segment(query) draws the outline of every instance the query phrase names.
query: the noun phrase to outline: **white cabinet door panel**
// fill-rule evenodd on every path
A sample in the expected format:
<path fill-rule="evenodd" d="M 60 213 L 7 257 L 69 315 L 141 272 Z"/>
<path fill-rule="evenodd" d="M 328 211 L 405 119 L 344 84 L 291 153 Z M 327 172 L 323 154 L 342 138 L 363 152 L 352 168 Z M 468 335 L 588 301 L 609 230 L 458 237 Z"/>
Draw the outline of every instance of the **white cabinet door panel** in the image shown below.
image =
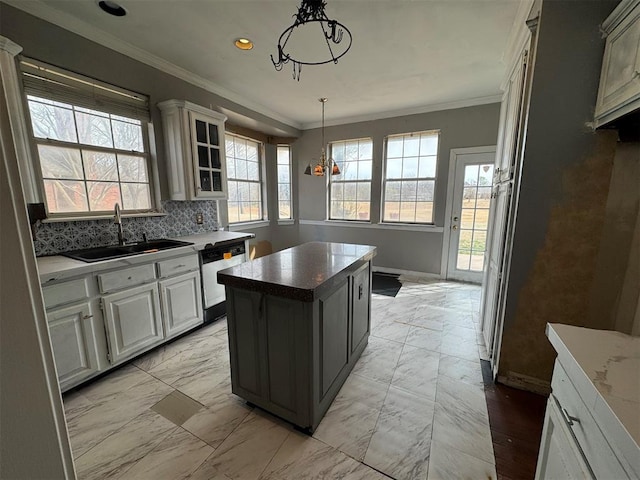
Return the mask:
<path fill-rule="evenodd" d="M 581 479 L 592 480 L 593 478 L 584 457 L 565 422 L 552 394 L 548 400 L 535 479 L 540 480 L 576 480 Z"/>
<path fill-rule="evenodd" d="M 192 272 L 159 282 L 160 288 L 160 295 L 164 321 L 165 332 L 167 337 L 171 337 L 180 333 L 203 322 L 203 316 L 199 272 Z"/>
<path fill-rule="evenodd" d="M 103 297 L 104 312 L 110 348 L 111 362 L 116 363 L 162 341 L 164 337 L 159 300 L 157 283 L 152 283 L 109 295 Z"/>
<path fill-rule="evenodd" d="M 638 101 L 640 101 L 640 2 L 638 2 L 629 14 L 607 37 L 597 104 L 596 109 L 596 118 L 601 120 L 598 124 L 611 120 L 638 107 Z M 620 113 L 614 113 L 620 109 Z"/>
<path fill-rule="evenodd" d="M 98 372 L 98 363 L 95 345 L 95 337 L 92 308 L 89 302 L 73 305 L 48 312 L 47 316 L 51 342 L 59 381 L 62 389 L 94 374 Z"/>

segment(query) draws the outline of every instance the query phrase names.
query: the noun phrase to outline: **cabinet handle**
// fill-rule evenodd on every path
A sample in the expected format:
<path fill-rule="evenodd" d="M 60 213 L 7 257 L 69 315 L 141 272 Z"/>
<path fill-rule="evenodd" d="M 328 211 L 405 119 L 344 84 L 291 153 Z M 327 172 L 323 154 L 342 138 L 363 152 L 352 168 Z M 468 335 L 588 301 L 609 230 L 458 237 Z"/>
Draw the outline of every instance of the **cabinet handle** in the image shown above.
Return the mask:
<path fill-rule="evenodd" d="M 633 80 L 634 79 L 640 78 L 640 70 L 635 70 L 632 76 Z"/>
<path fill-rule="evenodd" d="M 94 315 L 85 315 L 81 318 L 84 319 L 89 319 L 94 317 Z"/>
<path fill-rule="evenodd" d="M 575 422 L 576 423 L 580 423 L 580 420 L 576 417 L 570 415 L 566 409 L 562 407 L 561 410 L 565 419 L 566 423 L 570 426 L 573 426 Z"/>
<path fill-rule="evenodd" d="M 361 299 L 362 298 L 363 290 L 363 285 L 361 285 L 363 284 L 359 285 L 358 295 L 358 299 Z"/>
<path fill-rule="evenodd" d="M 130 276 L 126 278 L 129 280 L 130 280 L 133 278 Z"/>
<path fill-rule="evenodd" d="M 185 264 L 181 264 L 174 267 L 175 268 L 183 268 L 187 266 Z"/>

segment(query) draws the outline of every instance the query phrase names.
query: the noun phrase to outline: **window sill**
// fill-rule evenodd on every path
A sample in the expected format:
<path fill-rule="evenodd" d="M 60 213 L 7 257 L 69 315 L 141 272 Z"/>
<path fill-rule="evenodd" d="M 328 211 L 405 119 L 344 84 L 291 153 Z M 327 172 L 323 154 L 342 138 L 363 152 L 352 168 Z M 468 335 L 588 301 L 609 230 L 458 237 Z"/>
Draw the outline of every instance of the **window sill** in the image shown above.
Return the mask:
<path fill-rule="evenodd" d="M 296 219 L 279 219 L 277 222 L 278 225 L 293 225 L 296 223 L 295 220 Z"/>
<path fill-rule="evenodd" d="M 316 225 L 336 227 L 361 228 L 391 230 L 396 230 L 413 231 L 433 233 L 442 233 L 445 228 L 433 225 L 427 225 L 391 223 L 380 223 L 376 224 L 364 221 L 319 220 L 301 220 L 298 222 L 302 225 Z"/>
<path fill-rule="evenodd" d="M 228 231 L 243 231 L 249 228 L 259 228 L 266 227 L 270 226 L 270 221 L 266 220 L 261 220 L 257 221 L 239 223 L 229 224 Z"/>
<path fill-rule="evenodd" d="M 73 222 L 74 221 L 85 221 L 98 220 L 111 219 L 115 218 L 113 214 L 102 214 L 100 215 L 83 216 L 61 217 L 52 217 L 42 220 L 42 223 Z M 156 212 L 144 212 L 146 213 L 125 214 L 121 214 L 122 219 L 123 218 L 156 217 L 160 217 L 168 215 L 166 213 Z"/>

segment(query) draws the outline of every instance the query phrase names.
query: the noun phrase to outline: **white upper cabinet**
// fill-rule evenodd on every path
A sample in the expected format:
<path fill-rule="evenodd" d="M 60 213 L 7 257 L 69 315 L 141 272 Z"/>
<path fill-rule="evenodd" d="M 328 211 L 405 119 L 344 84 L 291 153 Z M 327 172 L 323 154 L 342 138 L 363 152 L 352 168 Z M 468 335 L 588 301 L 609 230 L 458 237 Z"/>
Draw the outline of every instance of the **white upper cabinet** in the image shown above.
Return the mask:
<path fill-rule="evenodd" d="M 158 104 L 162 114 L 165 148 L 168 164 L 168 176 L 171 200 L 200 200 L 223 199 L 227 197 L 227 183 L 224 141 L 224 124 L 227 117 L 212 110 L 185 101 L 169 100 Z"/>
<path fill-rule="evenodd" d="M 623 0 L 603 24 L 603 30 L 607 36 L 601 76 L 595 115 L 595 126 L 600 126 L 640 108 L 640 0 Z"/>

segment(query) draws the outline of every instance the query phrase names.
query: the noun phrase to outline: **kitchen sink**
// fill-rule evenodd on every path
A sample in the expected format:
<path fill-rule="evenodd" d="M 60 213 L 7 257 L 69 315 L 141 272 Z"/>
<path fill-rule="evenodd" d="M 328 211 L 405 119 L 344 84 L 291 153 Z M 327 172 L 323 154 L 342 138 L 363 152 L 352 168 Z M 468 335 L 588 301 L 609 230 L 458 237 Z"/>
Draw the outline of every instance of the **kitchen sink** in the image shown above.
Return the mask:
<path fill-rule="evenodd" d="M 63 252 L 61 255 L 88 263 L 118 258 L 146 253 L 152 253 L 157 251 L 170 249 L 191 245 L 194 243 L 175 240 L 165 239 L 159 239 L 125 245 L 116 245 Z"/>

